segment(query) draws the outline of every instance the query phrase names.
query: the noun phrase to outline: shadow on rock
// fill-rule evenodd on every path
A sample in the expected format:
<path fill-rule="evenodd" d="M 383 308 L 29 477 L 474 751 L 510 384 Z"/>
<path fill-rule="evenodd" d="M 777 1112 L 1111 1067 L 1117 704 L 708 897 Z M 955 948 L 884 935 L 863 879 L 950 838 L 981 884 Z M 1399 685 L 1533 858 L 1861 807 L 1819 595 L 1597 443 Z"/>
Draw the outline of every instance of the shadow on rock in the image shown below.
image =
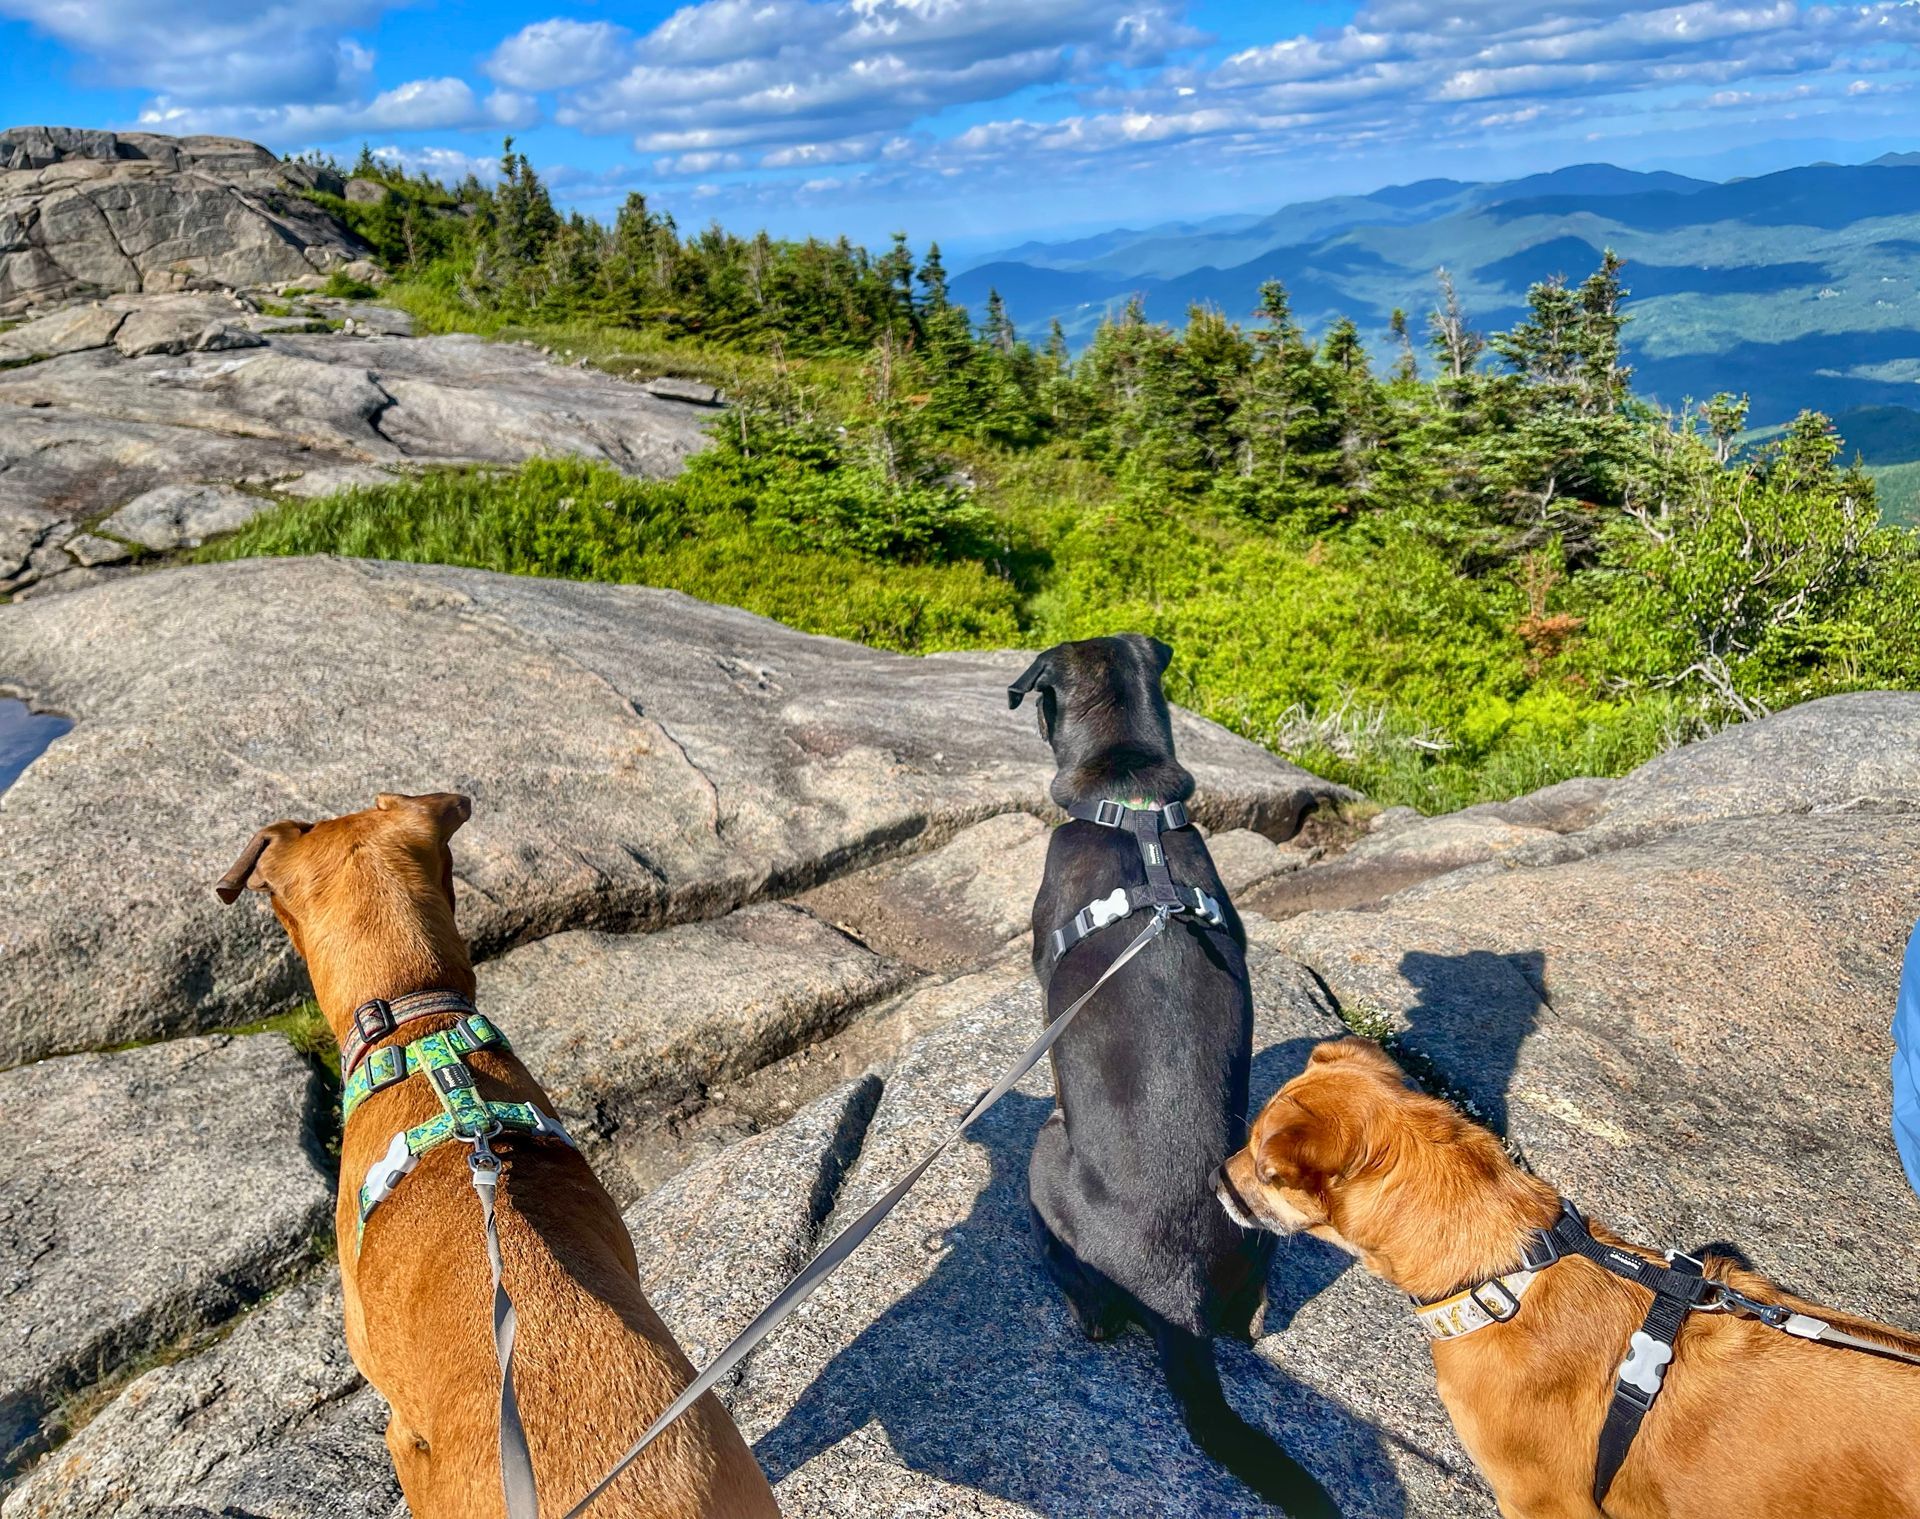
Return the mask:
<path fill-rule="evenodd" d="M 1537 949 L 1506 955 L 1477 950 L 1451 956 L 1411 950 L 1399 962 L 1399 975 L 1418 997 L 1404 1012 L 1405 1028 L 1398 1042 L 1436 1069 L 1415 1074 L 1433 1077 L 1468 1098 L 1478 1117 L 1503 1136 L 1508 1126 L 1507 1096 L 1522 1046 L 1548 1007 L 1544 996 L 1545 954 Z"/>
<path fill-rule="evenodd" d="M 1034 1255 L 1025 1221 L 1027 1158 L 1053 1102 L 1014 1092 L 975 1127 L 970 1138 L 986 1151 L 992 1172 L 965 1222 L 921 1241 L 921 1248 L 944 1253 L 938 1267 L 831 1360 L 756 1447 L 756 1456 L 776 1483 L 873 1422 L 908 1468 L 1051 1515 L 1249 1516 L 1273 1512 L 1193 1447 L 1161 1379 L 1151 1341 L 1139 1332 L 1099 1346 L 1084 1340 Z M 1222 1371 L 1236 1408 L 1275 1435 L 1325 1484 L 1349 1519 L 1404 1519 L 1404 1493 L 1374 1427 L 1235 1344 L 1221 1350 Z M 1343 1260 L 1287 1241 L 1275 1266 L 1272 1325 L 1285 1321 L 1344 1268 Z M 1264 1054 L 1266 1071 L 1304 1062 L 1304 1040 Z"/>

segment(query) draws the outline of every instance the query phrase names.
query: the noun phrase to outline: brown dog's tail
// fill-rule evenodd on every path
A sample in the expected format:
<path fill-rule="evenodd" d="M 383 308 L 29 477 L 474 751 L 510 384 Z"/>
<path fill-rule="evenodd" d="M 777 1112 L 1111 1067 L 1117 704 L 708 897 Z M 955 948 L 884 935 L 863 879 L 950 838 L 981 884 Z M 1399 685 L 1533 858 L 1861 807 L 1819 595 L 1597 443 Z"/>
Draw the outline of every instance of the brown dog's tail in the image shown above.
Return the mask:
<path fill-rule="evenodd" d="M 1187 1428 L 1200 1449 L 1267 1502 L 1283 1509 L 1290 1519 L 1340 1519 L 1339 1510 L 1321 1485 L 1271 1437 L 1246 1422 L 1228 1403 L 1222 1387 L 1211 1341 L 1164 1322 L 1154 1326 L 1157 1349 L 1167 1384 L 1181 1410 Z"/>

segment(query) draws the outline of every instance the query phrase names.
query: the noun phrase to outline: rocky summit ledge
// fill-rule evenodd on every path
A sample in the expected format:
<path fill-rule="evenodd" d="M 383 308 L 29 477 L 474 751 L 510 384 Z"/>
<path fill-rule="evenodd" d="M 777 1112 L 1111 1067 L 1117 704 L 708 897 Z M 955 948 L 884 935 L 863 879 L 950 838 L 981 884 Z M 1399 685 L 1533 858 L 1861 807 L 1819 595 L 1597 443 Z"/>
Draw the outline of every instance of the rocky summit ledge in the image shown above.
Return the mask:
<path fill-rule="evenodd" d="M 1025 664 L 1021 654 L 914 659 L 796 632 L 768 620 L 666 591 L 528 579 L 455 569 L 310 559 L 249 561 L 169 570 L 0 609 L 0 682 L 75 723 L 0 801 L 8 869 L 0 873 L 0 1065 L 68 1050 L 244 1022 L 290 1002 L 302 981 L 283 934 L 257 901 L 223 909 L 209 890 L 256 827 L 281 817 L 320 817 L 369 805 L 374 791 L 467 790 L 477 815 L 453 842 L 464 928 L 484 954 L 570 928 L 630 929 L 714 917 L 744 902 L 797 890 L 890 851 L 928 846 L 991 814 L 1043 807 L 1051 759 L 1029 720 L 1007 712 L 1004 686 Z M 1287 837 L 1307 811 L 1341 790 L 1185 712 L 1175 724 L 1182 757 L 1199 779 L 1201 820 Z"/>
<path fill-rule="evenodd" d="M 538 455 L 573 455 L 649 478 L 671 477 L 705 443 L 710 407 L 589 369 L 562 367 L 529 347 L 459 335 L 406 338 L 398 312 L 345 318 L 352 330 L 330 330 L 344 303 L 305 301 L 325 320 L 289 322 L 261 315 L 274 304 L 262 294 L 227 293 L 120 296 L 66 310 L 0 334 L 0 593 L 73 585 L 100 565 L 126 559 L 129 545 L 165 552 L 232 529 L 284 498 L 385 481 L 429 465 L 519 463 Z"/>
<path fill-rule="evenodd" d="M 0 248 L 0 318 L 100 294 L 178 290 L 213 284 L 239 286 L 291 281 L 346 264 L 367 251 L 345 228 L 299 193 L 307 188 L 343 189 L 306 165 L 284 163 L 258 144 L 216 136 L 179 138 L 54 127 L 23 127 L 0 131 L 0 224 L 10 229 Z"/>

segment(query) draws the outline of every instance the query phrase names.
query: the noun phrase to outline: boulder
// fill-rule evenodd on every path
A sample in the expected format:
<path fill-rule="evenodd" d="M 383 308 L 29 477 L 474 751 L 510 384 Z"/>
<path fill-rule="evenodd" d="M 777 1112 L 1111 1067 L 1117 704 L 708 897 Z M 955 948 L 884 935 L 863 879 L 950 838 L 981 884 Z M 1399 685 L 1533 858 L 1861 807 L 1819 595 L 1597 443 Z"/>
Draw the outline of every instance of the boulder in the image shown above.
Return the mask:
<path fill-rule="evenodd" d="M 108 346 L 126 318 L 125 312 L 94 305 L 68 308 L 0 333 L 0 363 L 44 358 Z"/>
<path fill-rule="evenodd" d="M 284 935 L 260 900 L 222 909 L 210 889 L 257 826 L 281 817 L 319 817 L 370 805 L 374 791 L 460 789 L 476 797 L 476 817 L 453 841 L 463 927 L 483 955 L 569 928 L 635 929 L 708 918 L 755 899 L 784 896 L 907 847 L 932 845 L 993 814 L 1042 807 L 1052 758 L 1032 727 L 1007 714 L 1003 687 L 1024 666 L 1021 653 L 912 659 L 816 636 L 668 591 L 532 579 L 456 569 L 322 559 L 244 561 L 159 571 L 0 611 L 0 669 L 21 692 L 73 716 L 77 726 L 7 793 L 8 870 L 0 873 L 0 1061 L 245 1021 L 295 999 L 304 982 Z M 1345 793 L 1215 725 L 1180 711 L 1175 740 L 1200 786 L 1194 809 L 1202 823 L 1286 836 L 1310 807 Z"/>
<path fill-rule="evenodd" d="M 79 566 L 90 568 L 125 562 L 132 554 L 126 544 L 83 532 L 64 541 L 61 547 Z"/>
<path fill-rule="evenodd" d="M 236 530 L 274 504 L 268 499 L 218 485 L 169 485 L 147 492 L 120 508 L 100 525 L 101 531 L 157 551 L 196 547 L 207 538 Z"/>
<path fill-rule="evenodd" d="M 395 484 L 399 477 L 388 470 L 372 464 L 357 464 L 316 469 L 270 486 L 274 493 L 304 499 L 311 499 L 355 489 L 366 489 Z"/>
<path fill-rule="evenodd" d="M 1762 1270 L 1817 1301 L 1920 1328 L 1920 1278 L 1889 1263 L 1920 1256 L 1920 1202 L 1905 1185 L 1890 1137 L 1889 1028 L 1904 947 L 1920 898 L 1920 818 L 1845 814 L 1715 821 L 1559 865 L 1454 874 L 1404 892 L 1379 912 L 1313 913 L 1274 927 L 1274 939 L 1323 978 L 1351 1023 L 1385 1032 L 1434 1080 L 1462 1095 L 1569 1197 L 1635 1240 L 1685 1250 L 1731 1241 Z M 1666 768 L 1680 796 L 1690 787 L 1681 753 Z"/>
<path fill-rule="evenodd" d="M 1664 753 L 1616 783 L 1599 813 L 1596 831 L 1611 834 L 1665 830 L 1718 818 L 1846 811 L 1920 811 L 1920 692 L 1861 692 L 1807 702 L 1762 719 L 1734 725 L 1702 741 Z"/>
<path fill-rule="evenodd" d="M 808 910 L 848 931 L 862 942 L 921 969 L 953 973 L 992 958 L 1011 941 L 1030 932 L 1031 908 L 1044 868 L 1051 828 L 1035 816 L 1023 814 L 1003 814 L 967 828 L 936 850 L 838 877 L 796 898 Z"/>
<path fill-rule="evenodd" d="M 649 394 L 663 399 L 710 407 L 722 404 L 722 394 L 716 387 L 702 383 L 674 377 L 660 377 L 646 382 L 645 389 Z"/>
<path fill-rule="evenodd" d="M 270 1519 L 404 1515 L 384 1436 L 386 1405 L 360 1378 L 346 1350 L 339 1271 L 330 1267 L 283 1289 L 243 1319 L 228 1337 L 193 1356 L 148 1372 L 130 1384 L 74 1437 L 34 1468 L 0 1506 L 0 1519 L 134 1519 L 186 1511 Z"/>
<path fill-rule="evenodd" d="M 263 147 L 231 139 L 165 137 L 56 128 L 22 128 L 0 133 L 0 225 L 16 229 L 0 245 L 0 317 L 105 294 L 218 286 L 251 286 L 298 278 L 362 255 L 365 250 L 344 226 L 299 194 L 308 177 L 289 178 L 276 158 Z"/>
<path fill-rule="evenodd" d="M 0 1339 L 0 1469 L 47 1436 L 41 1422 L 59 1397 L 179 1338 L 219 1322 L 311 1260 L 310 1239 L 327 1225 L 333 1191 L 321 1165 L 313 1119 L 322 1099 L 310 1071 L 279 1036 L 194 1038 L 110 1054 L 72 1056 L 0 1073 L 0 1108 L 17 1117 L 0 1183 L 0 1280 L 5 1284 L 8 1330 Z"/>
<path fill-rule="evenodd" d="M 1249 829 L 1232 829 L 1215 834 L 1207 840 L 1208 850 L 1223 884 L 1236 901 L 1256 886 L 1276 876 L 1299 869 L 1310 862 L 1310 853 L 1294 844 L 1280 844 Z"/>
<path fill-rule="evenodd" d="M 710 922 L 686 924 L 642 936 L 569 931 L 524 946 L 479 968 L 479 1003 L 509 1035 L 517 1052 L 547 1088 L 561 1117 L 617 1197 L 636 1195 L 623 1160 L 643 1165 L 648 1157 L 627 1155 L 618 1142 L 638 1127 L 722 1081 L 743 1076 L 836 1031 L 856 1009 L 898 989 L 910 974 L 795 907 L 764 902 Z"/>
<path fill-rule="evenodd" d="M 116 331 L 113 346 L 124 358 L 139 358 L 154 354 L 175 355 L 200 347 L 200 340 L 213 320 L 211 302 L 189 297 L 178 300 L 164 298 L 158 302 L 144 303 L 126 316 Z"/>
<path fill-rule="evenodd" d="M 729 1402 L 789 1514 L 1025 1515 L 1037 1512 L 1221 1516 L 1270 1512 L 1190 1444 L 1144 1334 L 1096 1345 L 1083 1339 L 1034 1255 L 1026 1222 L 1026 1166 L 1035 1133 L 1051 1107 L 1044 1065 L 947 1154 L 853 1258 L 746 1360 Z M 1354 1518 L 1423 1513 L 1490 1519 L 1495 1509 L 1452 1434 L 1434 1391 L 1423 1336 L 1396 1295 L 1314 1241 L 1284 1244 L 1271 1281 L 1271 1333 L 1256 1350 L 1224 1346 L 1219 1353 L 1234 1405 L 1289 1444 Z M 1030 980 L 908 1048 L 886 1073 L 880 1098 L 819 1237 L 828 1240 L 941 1136 L 1041 1026 L 1039 995 Z M 1253 954 L 1262 1018 L 1256 1076 L 1261 1097 L 1298 1070 L 1314 1042 L 1343 1032 L 1311 978 L 1258 944 Z M 802 1190 L 814 1182 L 805 1165 L 761 1166 L 743 1147 L 676 1184 L 719 1199 L 732 1187 L 781 1186 L 785 1203 L 756 1191 L 724 1248 L 744 1264 L 763 1237 L 772 1256 L 793 1236 Z M 706 1310 L 716 1339 L 739 1327 L 786 1264 L 754 1273 L 754 1289 Z M 718 1300 L 728 1279 L 722 1271 L 704 1289 Z"/>
<path fill-rule="evenodd" d="M 27 570 L 34 553 L 57 534 L 63 535 L 72 532 L 72 524 L 54 512 L 22 502 L 11 502 L 0 493 L 0 590 L 8 590 Z M 0 481 L 4 481 L 8 454 L 5 431 L 0 429 Z"/>
<path fill-rule="evenodd" d="M 383 204 L 394 197 L 392 190 L 381 181 L 356 177 L 347 179 L 344 189 L 344 198 L 350 203 L 362 205 L 374 205 Z"/>

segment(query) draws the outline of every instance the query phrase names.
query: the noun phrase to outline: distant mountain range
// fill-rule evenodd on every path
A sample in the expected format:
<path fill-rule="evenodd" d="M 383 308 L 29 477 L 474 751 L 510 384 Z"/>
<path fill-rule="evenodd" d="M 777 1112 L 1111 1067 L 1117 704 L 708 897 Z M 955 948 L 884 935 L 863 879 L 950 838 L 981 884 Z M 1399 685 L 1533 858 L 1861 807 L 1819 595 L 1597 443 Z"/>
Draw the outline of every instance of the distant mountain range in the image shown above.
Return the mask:
<path fill-rule="evenodd" d="M 1781 422 L 1807 406 L 1860 417 L 1849 443 L 1888 465 L 1920 458 L 1920 376 L 1920 153 L 1903 153 L 1855 167 L 1823 163 L 1725 183 L 1592 163 L 1496 184 L 1435 180 L 1286 206 L 1276 212 L 1108 232 L 1059 243 L 1030 242 L 975 262 L 952 281 L 953 296 L 980 311 L 995 288 L 1024 334 L 1039 340 L 1057 316 L 1077 347 L 1131 295 L 1141 296 L 1151 317 L 1178 323 L 1195 302 L 1246 318 L 1265 278 L 1284 280 L 1299 319 L 1314 332 L 1342 313 L 1355 318 L 1384 355 L 1389 313 L 1403 307 L 1422 336 L 1438 266 L 1451 269 L 1470 316 L 1484 330 L 1509 324 L 1521 313 L 1529 284 L 1559 273 L 1578 281 L 1610 246 L 1626 258 L 1633 319 L 1627 335 L 1639 392 L 1669 404 L 1725 389 L 1750 393 L 1754 425 Z"/>

